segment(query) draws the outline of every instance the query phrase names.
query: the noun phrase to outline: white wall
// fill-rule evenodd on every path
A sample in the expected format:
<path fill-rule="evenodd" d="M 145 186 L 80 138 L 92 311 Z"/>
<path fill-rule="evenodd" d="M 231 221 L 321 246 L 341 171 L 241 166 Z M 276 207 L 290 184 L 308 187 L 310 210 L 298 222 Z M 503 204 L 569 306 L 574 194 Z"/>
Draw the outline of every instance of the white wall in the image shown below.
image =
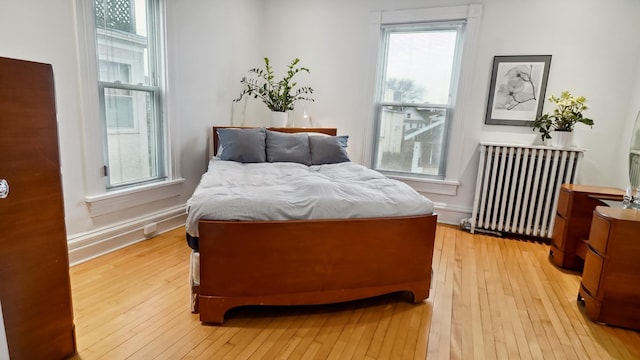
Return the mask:
<path fill-rule="evenodd" d="M 579 182 L 592 185 L 623 186 L 627 183 L 626 172 L 621 172 L 618 165 L 626 161 L 626 153 L 621 154 L 618 144 L 623 143 L 628 147 L 629 138 L 622 129 L 631 121 L 628 114 L 632 91 L 637 82 L 634 76 L 637 72 L 640 55 L 640 43 L 632 39 L 640 30 L 637 16 L 640 12 L 640 2 L 632 0 L 546 1 L 488 1 L 485 6 L 485 33 L 481 38 L 478 72 L 488 68 L 491 55 L 514 54 L 530 52 L 553 55 L 546 95 L 557 94 L 564 90 L 569 90 L 575 95 L 585 95 L 591 108 L 584 114 L 596 121 L 593 129 L 578 124 L 575 131 L 578 144 L 586 149 L 585 156 Z M 515 131 L 512 127 L 496 127 L 482 125 L 480 138 L 502 137 Z M 552 112 L 553 105 L 546 101 L 545 112 Z M 520 131 L 512 136 L 521 138 L 525 135 Z M 479 79 L 479 83 L 486 83 L 487 79 Z M 524 132 L 529 133 L 531 129 L 525 128 Z M 512 16 L 518 14 L 527 16 Z"/>
<path fill-rule="evenodd" d="M 20 1 L 0 0 L 0 56 L 22 59 L 52 64 L 56 90 L 56 102 L 59 127 L 60 153 L 62 166 L 66 221 L 69 234 L 91 228 L 91 221 L 82 200 L 84 196 L 82 145 L 82 124 L 79 113 L 79 97 L 78 84 L 80 80 L 77 69 L 73 1 L 50 1 L 26 0 Z"/>
<path fill-rule="evenodd" d="M 575 135 L 578 145 L 587 149 L 578 181 L 586 184 L 625 187 L 626 183 L 626 148 L 619 143 L 628 145 L 629 137 L 625 131 L 632 119 L 629 109 L 633 92 L 637 93 L 640 52 L 640 43 L 633 38 L 640 30 L 637 16 L 640 12 L 640 2 L 633 0 L 574 0 L 556 1 L 485 0 L 473 2 L 483 4 L 483 14 L 471 87 L 475 97 L 466 103 L 463 136 L 465 145 L 460 155 L 461 163 L 448 166 L 460 166 L 461 182 L 457 197 L 426 194 L 443 207 L 471 210 L 478 158 L 477 147 L 480 140 L 498 140 L 530 144 L 538 141 L 536 133 L 527 127 L 483 125 L 493 56 L 547 54 L 552 56 L 547 95 L 558 94 L 565 89 L 588 98 L 591 109 L 585 114 L 596 120 L 593 129 L 579 125 Z M 360 161 L 363 141 L 359 136 L 372 126 L 372 120 L 366 116 L 370 102 L 369 93 L 362 86 L 368 83 L 371 69 L 363 65 L 369 61 L 368 23 L 370 11 L 467 4 L 467 1 L 405 0 L 300 1 L 296 0 L 266 0 L 267 52 L 281 63 L 293 57 L 300 57 L 312 70 L 309 82 L 317 91 L 316 102 L 309 106 L 311 114 L 324 125 L 338 127 L 340 132 L 352 135 L 350 153 L 355 161 Z M 546 101 L 545 112 L 552 112 L 552 106 Z"/>
<path fill-rule="evenodd" d="M 640 57 L 638 60 L 637 69 L 635 77 L 635 86 L 630 93 L 630 99 L 626 117 L 628 120 L 623 128 L 622 134 L 620 137 L 621 140 L 618 144 L 618 151 L 625 156 L 625 160 L 627 160 L 627 153 L 629 149 L 629 142 L 626 140 L 631 138 L 634 128 L 636 120 L 640 121 Z M 617 169 L 616 173 L 624 174 L 626 175 L 628 171 L 628 161 L 616 162 Z M 621 182 L 620 187 L 624 188 L 624 187 L 629 186 L 629 182 Z"/>
<path fill-rule="evenodd" d="M 0 0 L 0 56 L 42 62 L 52 64 L 54 72 L 66 222 L 71 252 L 77 250 L 86 258 L 144 238 L 142 231 L 143 221 L 163 220 L 153 214 L 184 205 L 206 167 L 207 135 L 212 124 L 228 124 L 232 94 L 228 91 L 232 84 L 240 80 L 236 76 L 246 70 L 261 54 L 259 38 L 262 18 L 262 4 L 261 0 L 210 1 L 194 0 L 166 1 L 169 88 L 167 94 L 168 121 L 179 123 L 174 136 L 181 155 L 177 162 L 182 166 L 181 173 L 185 180 L 180 197 L 141 205 L 134 204 L 120 212 L 92 218 L 85 202 L 85 196 L 90 195 L 87 190 L 86 167 L 97 165 L 85 163 L 83 142 L 91 143 L 99 140 L 84 137 L 85 124 L 96 120 L 83 113 L 82 101 L 84 80 L 81 74 L 82 43 L 77 36 L 76 15 L 77 3 L 90 0 Z M 71 262 L 83 260 L 72 257 Z"/>
<path fill-rule="evenodd" d="M 249 68 L 261 65 L 263 56 L 269 56 L 278 70 L 296 56 L 312 71 L 302 80 L 316 90 L 314 103 L 301 104 L 294 116 L 298 120 L 302 109 L 306 109 L 321 126 L 337 126 L 340 133 L 351 135 L 349 152 L 354 161 L 361 161 L 367 150 L 364 138 L 373 125 L 368 113 L 372 102 L 366 89 L 373 76 L 372 69 L 363 65 L 371 62 L 369 18 L 371 11 L 468 4 L 460 0 L 255 0 L 219 1 L 195 0 L 167 1 L 168 71 L 168 119 L 179 124 L 176 134 L 182 175 L 185 179 L 180 197 L 171 202 L 135 207 L 126 212 L 96 221 L 90 217 L 84 199 L 86 192 L 83 141 L 96 141 L 83 138 L 83 125 L 92 119 L 83 118 L 81 110 L 81 79 L 77 54 L 75 0 L 0 0 L 0 56 L 52 63 L 55 74 L 67 230 L 70 237 L 111 228 L 133 217 L 147 215 L 164 207 L 185 204 L 205 169 L 210 125 L 230 124 L 233 98 L 241 91 L 239 81 Z M 466 143 L 456 165 L 462 174 L 457 196 L 426 194 L 443 207 L 470 212 L 475 182 L 478 141 L 496 139 L 531 143 L 537 138 L 530 128 L 483 125 L 492 57 L 498 55 L 552 54 L 552 59 L 547 94 L 556 94 L 565 89 L 588 98 L 591 108 L 587 114 L 597 122 L 593 129 L 577 127 L 577 140 L 587 151 L 579 182 L 597 185 L 626 186 L 626 148 L 635 115 L 640 106 L 640 43 L 633 38 L 640 32 L 640 23 L 635 19 L 640 12 L 640 2 L 636 0 L 477 0 L 484 7 L 471 86 L 476 96 L 465 105 L 462 137 Z M 249 106 L 246 124 L 262 124 L 261 107 Z"/>
<path fill-rule="evenodd" d="M 230 125 L 232 101 L 240 92 L 240 77 L 261 58 L 264 51 L 261 39 L 263 26 L 262 1 L 258 0 L 213 1 L 199 0 L 182 0 L 180 1 L 167 1 L 167 26 L 169 89 L 169 119 L 180 124 L 180 146 L 182 173 L 185 181 L 183 202 L 187 200 L 195 188 L 208 163 L 208 143 L 212 125 Z"/>

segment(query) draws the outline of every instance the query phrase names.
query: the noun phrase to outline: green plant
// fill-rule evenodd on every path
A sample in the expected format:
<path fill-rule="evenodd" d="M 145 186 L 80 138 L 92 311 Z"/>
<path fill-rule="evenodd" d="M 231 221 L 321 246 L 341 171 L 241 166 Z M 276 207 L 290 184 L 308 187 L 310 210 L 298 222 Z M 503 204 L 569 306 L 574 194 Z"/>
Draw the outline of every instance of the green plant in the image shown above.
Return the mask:
<path fill-rule="evenodd" d="M 293 82 L 293 77 L 300 72 L 310 73 L 309 69 L 305 67 L 297 67 L 300 61 L 297 57 L 288 65 L 288 69 L 285 76 L 279 81 L 275 81 L 274 77 L 273 69 L 270 64 L 269 58 L 264 57 L 265 69 L 253 68 L 249 70 L 249 74 L 255 74 L 256 78 L 251 78 L 243 77 L 240 82 L 243 84 L 243 89 L 239 97 L 234 102 L 240 101 L 245 96 L 252 96 L 257 99 L 261 99 L 267 106 L 270 110 L 275 111 L 284 112 L 288 110 L 293 110 L 295 102 L 304 100 L 307 101 L 315 101 L 305 95 L 312 94 L 314 90 L 310 87 L 303 86 L 296 88 L 297 82 Z"/>
<path fill-rule="evenodd" d="M 550 133 L 553 131 L 573 131 L 574 127 L 576 123 L 582 123 L 591 127 L 595 122 L 591 119 L 583 117 L 582 112 L 588 109 L 585 96 L 576 97 L 572 96 L 569 91 L 563 91 L 559 97 L 551 96 L 547 99 L 557 105 L 552 114 L 545 114 L 535 120 L 532 125 L 534 131 L 538 130 L 541 134 L 542 142 L 547 139 L 551 139 Z"/>

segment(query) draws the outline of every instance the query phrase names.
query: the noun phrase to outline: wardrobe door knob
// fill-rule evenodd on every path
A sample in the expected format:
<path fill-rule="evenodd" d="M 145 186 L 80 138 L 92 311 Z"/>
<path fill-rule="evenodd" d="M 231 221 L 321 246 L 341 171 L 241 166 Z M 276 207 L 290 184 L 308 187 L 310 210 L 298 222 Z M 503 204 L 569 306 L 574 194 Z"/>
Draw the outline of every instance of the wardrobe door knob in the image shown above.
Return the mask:
<path fill-rule="evenodd" d="M 8 182 L 4 179 L 0 179 L 0 199 L 6 198 L 8 196 L 9 192 L 9 186 Z"/>

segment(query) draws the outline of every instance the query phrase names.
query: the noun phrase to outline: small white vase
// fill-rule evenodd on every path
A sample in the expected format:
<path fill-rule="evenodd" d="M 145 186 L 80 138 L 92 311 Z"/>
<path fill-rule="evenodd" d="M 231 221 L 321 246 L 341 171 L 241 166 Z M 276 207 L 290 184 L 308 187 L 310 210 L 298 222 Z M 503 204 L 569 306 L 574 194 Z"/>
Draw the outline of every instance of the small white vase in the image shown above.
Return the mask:
<path fill-rule="evenodd" d="M 562 148 L 573 147 L 573 131 L 555 131 L 552 133 L 551 144 L 552 147 L 557 147 Z"/>
<path fill-rule="evenodd" d="M 288 119 L 288 113 L 286 112 L 271 111 L 271 113 L 270 126 L 279 128 L 288 126 L 287 125 Z"/>

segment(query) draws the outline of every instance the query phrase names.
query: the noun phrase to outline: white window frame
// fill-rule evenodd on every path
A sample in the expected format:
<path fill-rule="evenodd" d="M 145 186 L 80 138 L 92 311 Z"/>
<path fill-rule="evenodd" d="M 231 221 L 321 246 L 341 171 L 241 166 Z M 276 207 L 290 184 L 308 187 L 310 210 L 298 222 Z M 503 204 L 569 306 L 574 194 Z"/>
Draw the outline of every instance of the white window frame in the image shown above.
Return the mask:
<path fill-rule="evenodd" d="M 384 25 L 381 26 L 382 37 L 381 41 L 384 48 L 381 52 L 381 58 L 378 71 L 379 75 L 379 82 L 377 86 L 376 104 L 377 110 L 375 119 L 377 132 L 381 132 L 383 108 L 390 106 L 398 106 L 415 109 L 422 108 L 445 110 L 445 117 L 443 134 L 444 140 L 442 151 L 443 155 L 439 163 L 438 175 L 432 175 L 376 168 L 376 155 L 371 163 L 373 168 L 390 176 L 405 176 L 426 179 L 442 180 L 445 176 L 441 175 L 446 167 L 446 156 L 448 148 L 449 127 L 455 107 L 455 95 L 457 95 L 457 85 L 461 47 L 466 22 L 458 21 L 420 23 Z M 383 92 L 386 88 L 384 77 L 388 68 L 387 60 L 389 55 L 390 38 L 393 33 L 400 32 L 425 32 L 444 31 L 456 31 L 456 40 L 450 84 L 450 95 L 447 103 L 440 104 L 426 103 L 406 103 L 395 101 L 388 101 L 383 99 Z M 375 149 L 373 153 L 378 155 L 380 143 L 379 137 L 375 136 L 378 140 L 374 141 Z"/>
<path fill-rule="evenodd" d="M 462 20 L 466 22 L 466 28 L 463 34 L 463 40 L 455 105 L 448 131 L 446 162 L 447 165 L 443 179 L 431 179 L 418 176 L 390 174 L 388 176 L 406 182 L 417 190 L 422 192 L 449 195 L 456 195 L 463 169 L 462 162 L 462 157 L 464 146 L 464 115 L 465 103 L 469 103 L 472 96 L 471 89 L 471 83 L 476 54 L 477 40 L 482 12 L 482 5 L 476 4 L 469 5 L 402 10 L 376 11 L 371 13 L 370 22 L 370 51 L 368 58 L 374 59 L 369 65 L 370 74 L 376 74 L 367 83 L 371 101 L 368 112 L 370 121 L 369 126 L 365 127 L 363 136 L 365 140 L 362 157 L 364 163 L 373 164 L 374 159 L 373 152 L 376 146 L 377 127 L 377 85 L 380 81 L 381 72 L 379 71 L 382 59 L 381 38 L 381 27 L 387 25 L 401 24 L 424 23 L 442 21 L 457 21 Z"/>
<path fill-rule="evenodd" d="M 180 196 L 184 179 L 181 179 L 177 138 L 172 136 L 178 129 L 168 117 L 167 101 L 162 101 L 162 108 L 164 125 L 164 145 L 166 173 L 166 180 L 109 191 L 106 187 L 104 176 L 104 158 L 103 127 L 100 108 L 95 31 L 94 0 L 75 0 L 77 15 L 78 59 L 81 77 L 80 92 L 81 116 L 83 123 L 83 130 L 85 157 L 84 165 L 86 193 L 85 200 L 91 217 L 95 217 L 118 212 L 129 207 Z M 158 68 L 165 74 L 166 55 L 164 42 L 161 42 L 159 52 L 161 57 Z M 166 98 L 166 76 L 160 76 L 161 97 Z M 158 0 L 160 17 L 164 19 L 165 5 L 163 0 Z M 166 39 L 165 29 L 162 21 L 159 25 L 161 38 Z"/>

